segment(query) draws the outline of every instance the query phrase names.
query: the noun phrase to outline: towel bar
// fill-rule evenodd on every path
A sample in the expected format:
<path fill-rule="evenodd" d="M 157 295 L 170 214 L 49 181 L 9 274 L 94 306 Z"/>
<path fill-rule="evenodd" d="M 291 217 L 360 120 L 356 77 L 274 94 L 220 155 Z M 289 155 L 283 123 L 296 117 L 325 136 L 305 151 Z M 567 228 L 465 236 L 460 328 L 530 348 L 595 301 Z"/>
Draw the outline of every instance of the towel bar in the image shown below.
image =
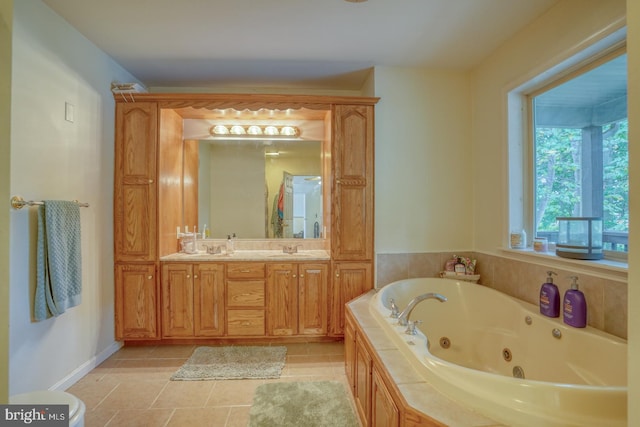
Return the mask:
<path fill-rule="evenodd" d="M 26 201 L 20 196 L 13 196 L 11 199 L 11 204 L 12 208 L 16 209 L 20 209 L 26 206 L 42 205 L 45 203 L 41 201 Z M 89 207 L 89 203 L 81 203 L 76 200 L 73 201 L 81 207 Z"/>

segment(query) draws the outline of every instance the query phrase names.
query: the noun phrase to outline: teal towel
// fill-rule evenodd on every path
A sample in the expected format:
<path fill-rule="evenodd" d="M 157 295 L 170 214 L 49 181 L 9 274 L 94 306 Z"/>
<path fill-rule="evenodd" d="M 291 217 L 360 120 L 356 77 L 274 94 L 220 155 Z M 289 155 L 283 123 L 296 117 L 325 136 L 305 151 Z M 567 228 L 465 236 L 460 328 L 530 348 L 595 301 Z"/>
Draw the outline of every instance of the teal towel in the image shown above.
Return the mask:
<path fill-rule="evenodd" d="M 35 298 L 34 305 L 34 317 L 36 321 L 41 321 L 53 316 L 57 316 L 81 302 L 82 275 L 81 260 L 81 231 L 79 207 L 77 203 L 68 201 L 53 201 L 45 200 L 43 205 L 38 208 L 37 269 Z"/>

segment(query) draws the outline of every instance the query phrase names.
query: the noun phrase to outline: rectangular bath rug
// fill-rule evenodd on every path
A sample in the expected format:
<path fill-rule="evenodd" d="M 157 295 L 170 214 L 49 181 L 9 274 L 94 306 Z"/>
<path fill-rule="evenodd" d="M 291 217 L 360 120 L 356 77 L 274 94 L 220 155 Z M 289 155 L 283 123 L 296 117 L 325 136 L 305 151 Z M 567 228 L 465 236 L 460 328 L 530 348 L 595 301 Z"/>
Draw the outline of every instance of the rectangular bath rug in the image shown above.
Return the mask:
<path fill-rule="evenodd" d="M 360 425 L 346 390 L 345 385 L 337 381 L 313 381 L 311 382 L 277 382 L 264 384 L 257 387 L 250 413 L 249 427 L 359 427 Z"/>
<path fill-rule="evenodd" d="M 285 363 L 286 347 L 282 346 L 223 346 L 219 347 L 198 347 L 184 365 L 172 376 L 170 380 L 209 380 L 232 379 L 264 379 L 279 378 Z"/>

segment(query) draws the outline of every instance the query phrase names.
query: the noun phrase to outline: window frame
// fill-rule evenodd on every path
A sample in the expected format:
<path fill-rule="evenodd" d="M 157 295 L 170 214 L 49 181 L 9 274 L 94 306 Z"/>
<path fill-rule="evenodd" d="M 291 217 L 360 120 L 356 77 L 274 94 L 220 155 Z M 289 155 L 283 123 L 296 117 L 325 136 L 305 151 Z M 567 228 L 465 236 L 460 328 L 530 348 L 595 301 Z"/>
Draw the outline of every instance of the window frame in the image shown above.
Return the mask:
<path fill-rule="evenodd" d="M 528 164 L 527 173 L 527 179 L 530 188 L 527 194 L 527 199 L 526 206 L 529 217 L 527 226 L 531 231 L 532 239 L 536 232 L 535 228 L 536 214 L 536 168 L 535 163 L 536 159 L 535 152 L 535 108 L 534 101 L 536 97 L 599 67 L 604 64 L 627 53 L 626 43 L 591 57 L 587 60 L 582 62 L 568 72 L 561 75 L 552 77 L 546 80 L 540 85 L 533 90 L 524 93 L 527 116 L 527 127 L 526 131 L 527 155 L 526 163 Z M 603 250 L 604 259 L 620 261 L 627 261 L 628 257 L 628 252 Z"/>
<path fill-rule="evenodd" d="M 535 175 L 533 136 L 533 111 L 530 107 L 529 96 L 549 89 L 552 84 L 558 85 L 607 61 L 626 52 L 626 27 L 622 26 L 585 46 L 577 47 L 553 64 L 534 70 L 518 82 L 505 89 L 505 112 L 507 119 L 506 138 L 507 142 L 506 155 L 506 176 L 508 193 L 507 204 L 507 216 L 509 220 L 504 229 L 503 240 L 505 249 L 512 253 L 533 254 L 531 247 L 532 238 L 528 239 L 528 247 L 525 251 L 509 249 L 509 233 L 514 230 L 525 230 L 528 236 L 534 236 L 535 196 Z M 544 253 L 535 253 L 536 257 L 551 258 L 566 263 L 588 265 L 598 268 L 610 265 L 614 270 L 627 269 L 627 253 L 611 251 L 606 251 L 605 258 L 600 261 L 569 260 L 559 257 L 552 252 Z"/>

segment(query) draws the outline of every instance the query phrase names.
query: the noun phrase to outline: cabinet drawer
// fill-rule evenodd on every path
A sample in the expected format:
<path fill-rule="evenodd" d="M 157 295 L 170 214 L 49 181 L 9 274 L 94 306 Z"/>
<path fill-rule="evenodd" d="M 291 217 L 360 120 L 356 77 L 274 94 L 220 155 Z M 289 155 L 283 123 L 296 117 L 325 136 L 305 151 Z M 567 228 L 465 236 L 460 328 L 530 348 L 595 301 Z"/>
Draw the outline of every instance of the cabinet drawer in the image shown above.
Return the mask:
<path fill-rule="evenodd" d="M 265 276 L 265 263 L 260 263 L 242 262 L 234 263 L 232 262 L 227 264 L 227 278 L 241 279 L 264 278 Z"/>
<path fill-rule="evenodd" d="M 227 332 L 228 336 L 265 336 L 265 310 L 234 310 L 227 310 Z"/>
<path fill-rule="evenodd" d="M 227 280 L 227 307 L 264 307 L 265 303 L 265 284 L 264 280 L 245 280 L 241 281 Z"/>

